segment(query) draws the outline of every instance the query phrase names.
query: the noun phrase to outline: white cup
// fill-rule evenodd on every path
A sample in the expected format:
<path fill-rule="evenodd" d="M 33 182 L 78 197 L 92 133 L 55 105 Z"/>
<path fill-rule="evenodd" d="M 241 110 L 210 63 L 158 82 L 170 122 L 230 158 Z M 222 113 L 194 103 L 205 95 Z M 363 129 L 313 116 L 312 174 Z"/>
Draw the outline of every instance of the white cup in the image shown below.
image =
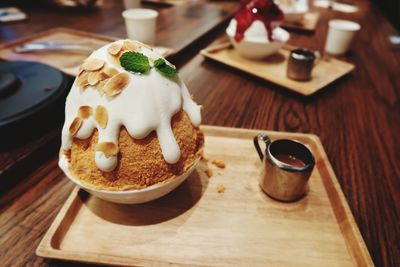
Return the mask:
<path fill-rule="evenodd" d="M 123 0 L 125 9 L 139 8 L 140 6 L 140 4 L 141 0 Z"/>
<path fill-rule="evenodd" d="M 158 12 L 154 10 L 148 9 L 137 8 L 133 9 L 129 9 L 125 10 L 122 14 L 125 20 L 126 27 L 128 38 L 142 42 L 150 45 L 154 45 L 156 30 L 156 20 L 158 16 Z"/>
<path fill-rule="evenodd" d="M 326 42 L 325 47 L 325 52 L 332 55 L 341 55 L 347 52 L 350 46 L 355 33 L 362 27 L 357 23 L 351 21 L 345 20 L 329 20 L 329 28 Z"/>

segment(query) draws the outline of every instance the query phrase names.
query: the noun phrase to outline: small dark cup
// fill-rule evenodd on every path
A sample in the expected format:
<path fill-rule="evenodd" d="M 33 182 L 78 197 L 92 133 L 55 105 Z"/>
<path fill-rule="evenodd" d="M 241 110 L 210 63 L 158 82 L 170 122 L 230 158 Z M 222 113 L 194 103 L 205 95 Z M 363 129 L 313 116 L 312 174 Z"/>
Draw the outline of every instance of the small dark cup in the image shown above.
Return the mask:
<path fill-rule="evenodd" d="M 275 199 L 288 202 L 298 200 L 306 194 L 307 184 L 314 166 L 315 162 L 313 154 L 306 146 L 299 142 L 294 140 L 284 139 L 276 140 L 272 142 L 266 134 L 260 134 L 254 137 L 254 144 L 260 158 L 264 166 L 262 174 L 260 178 L 260 186 L 266 194 Z M 262 140 L 266 146 L 265 153 L 260 149 L 259 140 Z"/>
<path fill-rule="evenodd" d="M 313 67 L 314 67 L 319 60 L 319 53 L 304 49 L 296 49 L 291 51 L 288 62 L 287 69 L 287 77 L 294 80 L 305 81 L 310 80 Z"/>

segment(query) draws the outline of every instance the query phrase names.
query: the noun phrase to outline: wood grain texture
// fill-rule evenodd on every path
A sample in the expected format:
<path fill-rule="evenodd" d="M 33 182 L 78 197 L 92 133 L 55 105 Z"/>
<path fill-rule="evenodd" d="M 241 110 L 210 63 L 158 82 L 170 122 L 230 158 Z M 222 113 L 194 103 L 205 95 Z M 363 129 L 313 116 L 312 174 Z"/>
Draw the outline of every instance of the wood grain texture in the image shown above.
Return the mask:
<path fill-rule="evenodd" d="M 35 5 L 22 6 L 21 9 L 28 10 L 29 22 L 25 23 L 9 24 L 2 27 L 2 34 L 0 37 L 0 41 L 8 41 L 47 30 L 57 27 L 65 27 L 73 29 L 101 34 L 119 38 L 126 38 L 126 28 L 121 14 L 123 10 L 122 1 L 105 0 L 102 8 L 92 10 L 82 11 L 70 9 L 48 8 Z M 211 3 L 206 5 L 199 1 L 194 1 L 189 4 L 169 8 L 153 6 L 142 4 L 142 7 L 155 9 L 159 11 L 159 16 L 157 19 L 157 30 L 156 45 L 159 46 L 169 47 L 178 53 L 217 26 L 230 18 L 238 6 L 236 2 Z M 42 20 L 46 17 L 46 21 Z"/>
<path fill-rule="evenodd" d="M 352 15 L 320 9 L 321 19 L 315 34 L 307 35 L 291 33 L 290 44 L 321 51 L 324 47 L 328 20 L 334 17 L 359 21 L 364 29 L 356 36 L 351 50 L 346 59 L 356 65 L 356 71 L 329 86 L 309 99 L 304 99 L 285 91 L 280 87 L 260 80 L 236 70 L 227 69 L 218 64 L 204 60 L 201 55 L 190 59 L 181 70 L 181 74 L 187 82 L 196 100 L 204 105 L 204 122 L 208 124 L 250 128 L 313 133 L 320 137 L 357 221 L 376 266 L 400 266 L 399 227 L 400 213 L 400 140 L 396 137 L 400 129 L 400 82 L 396 70 L 400 69 L 400 55 L 398 50 L 391 50 L 386 36 L 395 31 L 368 1 L 356 1 L 362 11 Z M 212 44 L 224 42 L 224 37 Z M 379 31 L 374 30 L 378 24 Z"/>
<path fill-rule="evenodd" d="M 321 144 L 318 138 L 313 135 L 276 132 L 266 132 L 273 139 L 292 139 L 299 140 L 310 147 L 316 160 L 316 165 L 311 176 L 307 196 L 296 202 L 284 203 L 273 200 L 265 195 L 259 187 L 258 182 L 262 165 L 254 148 L 252 139 L 261 131 L 230 128 L 203 126 L 206 144 L 204 154 L 209 162 L 202 161 L 192 175 L 178 189 L 164 197 L 149 203 L 138 205 L 119 205 L 106 202 L 75 188 L 37 249 L 37 254 L 44 257 L 96 263 L 125 265 L 166 266 L 171 264 L 179 266 L 262 266 L 270 265 L 287 266 L 373 266 L 373 264 Z M 226 167 L 220 170 L 210 163 L 216 159 L 223 161 Z M 217 188 L 220 183 L 227 189 L 222 193 L 218 193 Z M 213 174 L 210 179 L 204 171 L 211 167 Z"/>
<path fill-rule="evenodd" d="M 29 157 L 33 151 L 37 151 L 44 147 L 53 139 L 59 139 L 58 136 L 60 131 L 61 130 L 57 129 L 52 131 L 45 136 L 39 137 L 25 145 L 7 150 L 8 151 L 0 151 L 0 178 L 2 174 L 3 175 L 17 163 L 21 163 L 25 161 L 25 160 L 29 160 Z"/>
<path fill-rule="evenodd" d="M 331 83 L 345 75 L 354 69 L 354 65 L 334 58 L 322 58 L 315 66 L 312 71 L 311 80 L 307 81 L 296 81 L 291 79 L 286 76 L 287 65 L 290 52 L 293 48 L 288 49 L 284 47 L 277 53 L 263 60 L 252 60 L 241 57 L 235 49 L 231 46 L 226 46 L 225 48 L 216 50 L 212 47 L 204 49 L 200 52 L 205 57 L 250 74 L 262 79 L 266 80 L 303 95 L 307 96 L 315 93 L 322 89 Z M 216 47 L 224 46 L 224 44 L 221 44 Z"/>
<path fill-rule="evenodd" d="M 362 30 L 356 35 L 351 52 L 344 58 L 357 66 L 355 71 L 310 98 L 305 99 L 270 83 L 205 60 L 198 52 L 212 43 L 219 43 L 222 39 L 214 41 L 215 37 L 224 36 L 224 30 L 221 26 L 175 58 L 173 62 L 180 66 L 180 73 L 197 102 L 203 104 L 203 123 L 208 124 L 247 128 L 312 133 L 319 135 L 370 253 L 376 266 L 400 266 L 399 228 L 400 214 L 400 141 L 398 134 L 400 130 L 400 81 L 397 73 L 400 68 L 400 50 L 391 48 L 387 38 L 389 34 L 398 33 L 368 0 L 351 1 L 361 9 L 358 13 L 346 14 L 324 9 L 316 9 L 321 15 L 316 32 L 306 34 L 291 33 L 290 44 L 316 50 L 323 49 L 327 32 L 327 21 L 333 18 L 352 19 L 362 24 Z M 72 263 L 45 260 L 34 255 L 36 247 L 73 187 L 64 178 L 57 166 L 55 155 L 53 159 L 40 165 L 24 176 L 14 176 L 24 180 L 0 196 L 0 263 L 5 266 L 77 266 Z M 1 41 L 7 41 L 57 26 L 69 26 L 73 28 L 124 38 L 125 32 L 120 14 L 122 10 L 120 1 L 106 1 L 106 9 L 89 13 L 58 10 L 47 10 L 32 6 L 21 7 L 30 15 L 28 22 L 1 24 Z M 174 39 L 173 29 L 169 43 L 185 42 L 185 35 L 181 33 L 181 39 Z M 226 3 L 213 3 L 223 10 Z M 168 39 L 170 27 L 163 38 Z M 187 16 L 187 23 L 194 23 Z M 180 24 L 186 23 L 181 19 Z"/>

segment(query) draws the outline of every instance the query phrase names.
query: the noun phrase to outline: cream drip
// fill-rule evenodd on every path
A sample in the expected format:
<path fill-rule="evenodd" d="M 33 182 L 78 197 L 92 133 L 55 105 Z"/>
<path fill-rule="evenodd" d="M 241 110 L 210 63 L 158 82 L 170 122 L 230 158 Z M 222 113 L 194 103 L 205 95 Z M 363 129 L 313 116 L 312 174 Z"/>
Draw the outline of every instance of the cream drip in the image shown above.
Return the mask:
<path fill-rule="evenodd" d="M 84 89 L 80 88 L 75 81 L 66 100 L 65 122 L 62 132 L 62 149 L 69 150 L 72 144 L 72 137 L 69 132 L 69 128 L 73 120 L 77 117 L 79 108 L 83 106 L 90 106 L 94 111 L 98 105 L 104 106 L 108 113 L 108 122 L 105 130 L 101 128 L 92 116 L 84 120 L 75 137 L 82 139 L 90 137 L 94 130 L 98 130 L 98 142 L 112 142 L 118 145 L 119 130 L 123 125 L 134 139 L 143 139 L 154 130 L 157 135 L 165 162 L 172 164 L 179 160 L 181 153 L 171 128 L 171 118 L 182 108 L 188 115 L 194 126 L 199 126 L 201 122 L 200 106 L 193 101 L 186 86 L 178 77 L 172 80 L 165 77 L 152 68 L 149 74 L 139 75 L 127 72 L 120 66 L 113 61 L 107 50 L 109 44 L 92 53 L 89 58 L 105 60 L 107 66 L 114 67 L 120 72 L 129 74 L 130 78 L 129 84 L 125 87 L 119 95 L 109 98 L 105 95 L 100 94 L 95 87 L 89 86 Z M 95 156 L 95 162 L 99 169 L 106 172 L 111 171 L 115 168 L 118 162 L 117 156 L 106 157 L 102 152 L 96 151 Z M 140 52 L 153 61 L 161 57 L 155 52 L 143 47 Z M 59 165 L 65 167 L 65 159 L 60 157 Z"/>

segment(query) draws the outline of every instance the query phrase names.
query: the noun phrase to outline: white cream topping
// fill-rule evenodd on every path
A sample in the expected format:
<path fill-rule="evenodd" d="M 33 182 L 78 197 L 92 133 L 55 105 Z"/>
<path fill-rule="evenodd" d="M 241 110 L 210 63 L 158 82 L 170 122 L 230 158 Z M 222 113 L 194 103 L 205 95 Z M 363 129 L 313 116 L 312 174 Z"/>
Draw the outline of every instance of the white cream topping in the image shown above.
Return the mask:
<path fill-rule="evenodd" d="M 179 78 L 171 79 L 165 77 L 152 68 L 149 74 L 140 75 L 127 72 L 120 66 L 113 61 L 107 50 L 109 44 L 92 53 L 89 58 L 105 60 L 106 66 L 115 68 L 122 73 L 128 73 L 130 77 L 129 83 L 120 94 L 110 98 L 105 95 L 101 95 L 94 87 L 89 86 L 84 89 L 80 88 L 75 81 L 66 100 L 65 117 L 65 122 L 62 132 L 62 149 L 69 150 L 72 144 L 72 137 L 69 132 L 69 128 L 72 122 L 78 115 L 78 111 L 81 106 L 90 106 L 93 111 L 100 105 L 105 107 L 108 113 L 108 122 L 105 130 L 101 128 L 92 116 L 84 120 L 75 137 L 82 139 L 90 137 L 94 130 L 98 130 L 98 143 L 105 142 L 112 142 L 118 145 L 119 131 L 123 125 L 134 139 L 142 139 L 152 132 L 156 132 L 165 161 L 171 164 L 175 163 L 179 160 L 181 153 L 171 128 L 171 118 L 182 108 L 188 115 L 194 126 L 199 126 L 201 122 L 200 106 L 193 101 L 186 86 Z M 96 151 L 95 156 L 96 164 L 100 170 L 108 172 L 113 170 L 117 164 L 117 156 L 106 157 L 102 152 Z M 153 61 L 162 57 L 155 52 L 143 47 L 140 52 Z M 59 166 L 65 168 L 64 157 L 60 157 Z"/>
<path fill-rule="evenodd" d="M 253 41 L 253 42 L 270 43 L 270 41 L 268 38 L 268 33 L 265 27 L 264 23 L 259 20 L 255 20 L 251 25 L 244 33 L 244 40 Z M 284 30 L 276 25 L 273 26 L 272 38 L 274 41 L 281 42 L 286 42 L 288 38 L 288 33 Z M 229 36 L 233 37 L 236 33 L 237 23 L 236 19 L 231 19 L 230 23 L 226 31 Z"/>

